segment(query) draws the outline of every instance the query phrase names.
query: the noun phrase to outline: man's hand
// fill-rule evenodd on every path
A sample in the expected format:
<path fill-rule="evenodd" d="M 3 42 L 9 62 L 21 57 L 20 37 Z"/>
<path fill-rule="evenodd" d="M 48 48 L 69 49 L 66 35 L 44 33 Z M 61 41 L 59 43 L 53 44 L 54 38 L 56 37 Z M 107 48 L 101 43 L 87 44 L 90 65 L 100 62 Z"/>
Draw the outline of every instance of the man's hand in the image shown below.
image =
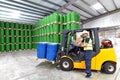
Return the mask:
<path fill-rule="evenodd" d="M 78 43 L 82 43 L 83 38 L 77 38 L 76 41 Z"/>
<path fill-rule="evenodd" d="M 83 43 L 85 44 L 80 44 L 80 47 L 87 47 L 88 43 Z"/>
<path fill-rule="evenodd" d="M 84 38 L 80 38 L 81 43 L 83 39 Z"/>

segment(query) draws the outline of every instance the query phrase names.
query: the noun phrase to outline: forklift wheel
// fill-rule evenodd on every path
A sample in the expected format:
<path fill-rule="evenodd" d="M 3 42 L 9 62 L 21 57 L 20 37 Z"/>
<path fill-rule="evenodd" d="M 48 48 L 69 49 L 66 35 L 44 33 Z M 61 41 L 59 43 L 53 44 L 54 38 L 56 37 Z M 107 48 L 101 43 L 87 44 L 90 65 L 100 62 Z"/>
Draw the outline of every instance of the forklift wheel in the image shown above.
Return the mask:
<path fill-rule="evenodd" d="M 71 71 L 73 68 L 73 64 L 72 60 L 71 60 L 68 58 L 62 58 L 60 62 L 60 68 L 65 71 Z"/>
<path fill-rule="evenodd" d="M 116 65 L 112 63 L 108 62 L 104 63 L 103 66 L 102 71 L 108 74 L 113 74 L 116 70 Z"/>

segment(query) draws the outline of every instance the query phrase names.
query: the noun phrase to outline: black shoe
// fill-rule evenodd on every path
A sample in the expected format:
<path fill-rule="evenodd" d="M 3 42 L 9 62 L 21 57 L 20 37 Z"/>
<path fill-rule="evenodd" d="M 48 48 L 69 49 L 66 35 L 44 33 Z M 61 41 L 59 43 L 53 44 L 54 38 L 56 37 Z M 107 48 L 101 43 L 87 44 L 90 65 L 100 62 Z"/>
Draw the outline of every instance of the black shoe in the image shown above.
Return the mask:
<path fill-rule="evenodd" d="M 91 75 L 87 75 L 84 77 L 88 78 L 92 76 Z"/>

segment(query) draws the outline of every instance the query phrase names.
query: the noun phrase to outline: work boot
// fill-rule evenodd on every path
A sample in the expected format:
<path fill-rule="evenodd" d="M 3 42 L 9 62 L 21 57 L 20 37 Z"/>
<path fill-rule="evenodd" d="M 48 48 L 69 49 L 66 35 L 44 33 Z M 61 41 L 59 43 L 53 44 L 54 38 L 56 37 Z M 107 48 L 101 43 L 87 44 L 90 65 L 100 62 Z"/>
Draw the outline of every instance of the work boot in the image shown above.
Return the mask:
<path fill-rule="evenodd" d="M 87 74 L 85 77 L 87 78 L 91 77 L 91 74 Z"/>

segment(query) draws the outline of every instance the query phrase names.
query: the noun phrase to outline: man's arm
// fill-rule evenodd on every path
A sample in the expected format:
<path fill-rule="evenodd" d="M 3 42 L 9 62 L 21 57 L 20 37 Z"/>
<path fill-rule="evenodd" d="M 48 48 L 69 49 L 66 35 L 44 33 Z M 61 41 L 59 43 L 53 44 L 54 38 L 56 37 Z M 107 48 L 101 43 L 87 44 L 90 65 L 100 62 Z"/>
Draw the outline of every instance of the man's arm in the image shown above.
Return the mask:
<path fill-rule="evenodd" d="M 76 41 L 78 45 L 81 45 L 82 43 L 83 38 L 80 38 Z"/>

